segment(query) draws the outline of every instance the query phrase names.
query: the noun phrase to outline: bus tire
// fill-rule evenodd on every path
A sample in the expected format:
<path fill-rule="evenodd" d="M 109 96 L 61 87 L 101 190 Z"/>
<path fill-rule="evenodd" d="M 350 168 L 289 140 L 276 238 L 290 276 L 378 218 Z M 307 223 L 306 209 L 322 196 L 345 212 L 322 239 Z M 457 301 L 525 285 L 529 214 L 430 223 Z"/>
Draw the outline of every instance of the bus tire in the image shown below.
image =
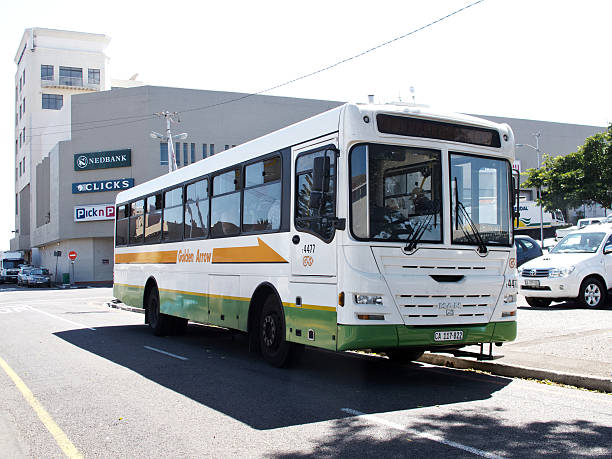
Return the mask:
<path fill-rule="evenodd" d="M 149 326 L 155 336 L 163 336 L 167 334 L 171 331 L 172 325 L 171 317 L 164 314 L 160 313 L 160 305 L 158 289 L 155 285 L 151 289 L 147 297 L 147 314 Z"/>
<path fill-rule="evenodd" d="M 395 363 L 404 364 L 412 362 L 418 360 L 424 353 L 424 351 L 419 349 L 412 349 L 399 348 L 395 349 L 389 349 L 385 351 L 385 353 L 391 362 Z"/>
<path fill-rule="evenodd" d="M 275 367 L 288 367 L 292 362 L 295 351 L 294 346 L 285 340 L 285 324 L 283 312 L 277 300 L 273 295 L 269 295 L 265 300 L 261 312 L 258 329 L 260 351 L 265 361 Z"/>

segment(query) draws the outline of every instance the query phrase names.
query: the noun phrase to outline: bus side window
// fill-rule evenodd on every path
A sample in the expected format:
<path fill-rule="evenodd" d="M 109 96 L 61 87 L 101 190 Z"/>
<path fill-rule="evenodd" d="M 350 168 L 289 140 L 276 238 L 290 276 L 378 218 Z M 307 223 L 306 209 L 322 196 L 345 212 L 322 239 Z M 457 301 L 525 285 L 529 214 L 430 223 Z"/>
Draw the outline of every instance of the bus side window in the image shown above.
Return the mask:
<path fill-rule="evenodd" d="M 128 241 L 128 213 L 129 205 L 121 205 L 116 208 L 116 231 L 115 246 L 121 246 L 126 245 Z"/>
<path fill-rule="evenodd" d="M 240 233 L 240 218 L 241 208 L 240 204 L 241 200 L 240 192 L 241 184 L 241 175 L 240 167 L 213 177 L 213 196 L 211 200 L 211 235 L 214 237 L 232 236 Z"/>
<path fill-rule="evenodd" d="M 182 186 L 180 186 L 164 193 L 162 233 L 162 241 L 172 241 L 181 240 L 183 233 L 183 190 Z"/>
<path fill-rule="evenodd" d="M 161 228 L 162 206 L 162 197 L 161 193 L 156 195 L 148 197 L 146 201 L 145 228 L 145 244 L 153 243 L 161 241 Z"/>
<path fill-rule="evenodd" d="M 186 190 L 185 215 L 184 218 L 184 238 L 187 239 L 207 237 L 208 233 L 208 216 L 209 212 L 208 201 L 208 180 L 204 179 L 187 185 Z"/>
<path fill-rule="evenodd" d="M 336 191 L 335 181 L 336 177 L 335 167 L 336 161 L 335 150 L 325 149 L 299 156 L 296 162 L 296 192 L 295 215 L 295 225 L 297 229 L 315 234 L 325 241 L 332 241 L 334 233 L 334 219 L 336 211 L 335 197 Z M 323 187 L 323 191 L 313 191 L 313 174 L 315 158 L 324 158 L 324 163 L 329 165 L 328 175 Z M 314 193 L 319 193 L 316 199 L 312 199 Z"/>
<path fill-rule="evenodd" d="M 129 244 L 140 244 L 143 242 L 144 228 L 144 200 L 139 200 L 134 202 L 130 204 L 129 229 Z"/>
<path fill-rule="evenodd" d="M 245 185 L 243 207 L 243 231 L 248 232 L 257 232 L 276 231 L 280 229 L 281 209 L 281 162 L 280 157 L 276 157 L 245 166 Z"/>

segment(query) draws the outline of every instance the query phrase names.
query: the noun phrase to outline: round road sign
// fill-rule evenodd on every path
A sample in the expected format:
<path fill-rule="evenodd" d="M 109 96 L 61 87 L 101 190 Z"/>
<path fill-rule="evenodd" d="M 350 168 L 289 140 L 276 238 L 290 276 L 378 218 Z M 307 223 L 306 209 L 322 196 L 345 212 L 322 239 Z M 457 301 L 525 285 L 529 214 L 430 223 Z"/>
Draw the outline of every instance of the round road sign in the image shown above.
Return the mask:
<path fill-rule="evenodd" d="M 68 255 L 69 259 L 72 261 L 74 261 L 77 257 L 77 252 L 75 251 L 70 251 Z"/>

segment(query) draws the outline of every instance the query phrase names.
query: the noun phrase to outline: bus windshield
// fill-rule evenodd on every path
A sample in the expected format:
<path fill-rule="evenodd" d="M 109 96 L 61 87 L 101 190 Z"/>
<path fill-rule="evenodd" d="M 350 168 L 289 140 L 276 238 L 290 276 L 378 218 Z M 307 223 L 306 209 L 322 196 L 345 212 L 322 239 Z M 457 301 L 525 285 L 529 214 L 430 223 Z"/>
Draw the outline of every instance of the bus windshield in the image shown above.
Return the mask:
<path fill-rule="evenodd" d="M 482 239 L 484 244 L 503 245 L 510 245 L 510 209 L 509 196 L 510 166 L 509 161 L 450 152 L 450 159 L 452 242 L 456 244 L 463 244 L 476 245 L 478 239 Z"/>
<path fill-rule="evenodd" d="M 355 146 L 351 152 L 351 180 L 352 232 L 357 239 L 374 240 L 399 241 L 405 242 L 420 240 L 426 242 L 442 242 L 441 219 L 441 154 L 440 150 L 375 144 Z"/>

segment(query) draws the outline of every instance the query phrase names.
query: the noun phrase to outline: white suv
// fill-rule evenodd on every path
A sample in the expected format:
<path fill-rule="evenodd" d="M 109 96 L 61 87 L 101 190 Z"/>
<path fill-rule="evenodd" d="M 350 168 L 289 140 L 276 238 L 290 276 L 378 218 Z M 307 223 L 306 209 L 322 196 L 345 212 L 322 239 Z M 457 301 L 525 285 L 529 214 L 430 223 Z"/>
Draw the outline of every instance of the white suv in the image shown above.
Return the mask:
<path fill-rule="evenodd" d="M 528 262 L 518 268 L 520 293 L 524 295 L 528 304 L 535 307 L 548 305 L 553 301 L 562 301 L 576 298 L 584 307 L 591 308 L 603 307 L 606 303 L 607 292 L 612 286 L 612 224 L 603 224 L 590 226 L 570 233 L 561 240 L 549 253 Z"/>

